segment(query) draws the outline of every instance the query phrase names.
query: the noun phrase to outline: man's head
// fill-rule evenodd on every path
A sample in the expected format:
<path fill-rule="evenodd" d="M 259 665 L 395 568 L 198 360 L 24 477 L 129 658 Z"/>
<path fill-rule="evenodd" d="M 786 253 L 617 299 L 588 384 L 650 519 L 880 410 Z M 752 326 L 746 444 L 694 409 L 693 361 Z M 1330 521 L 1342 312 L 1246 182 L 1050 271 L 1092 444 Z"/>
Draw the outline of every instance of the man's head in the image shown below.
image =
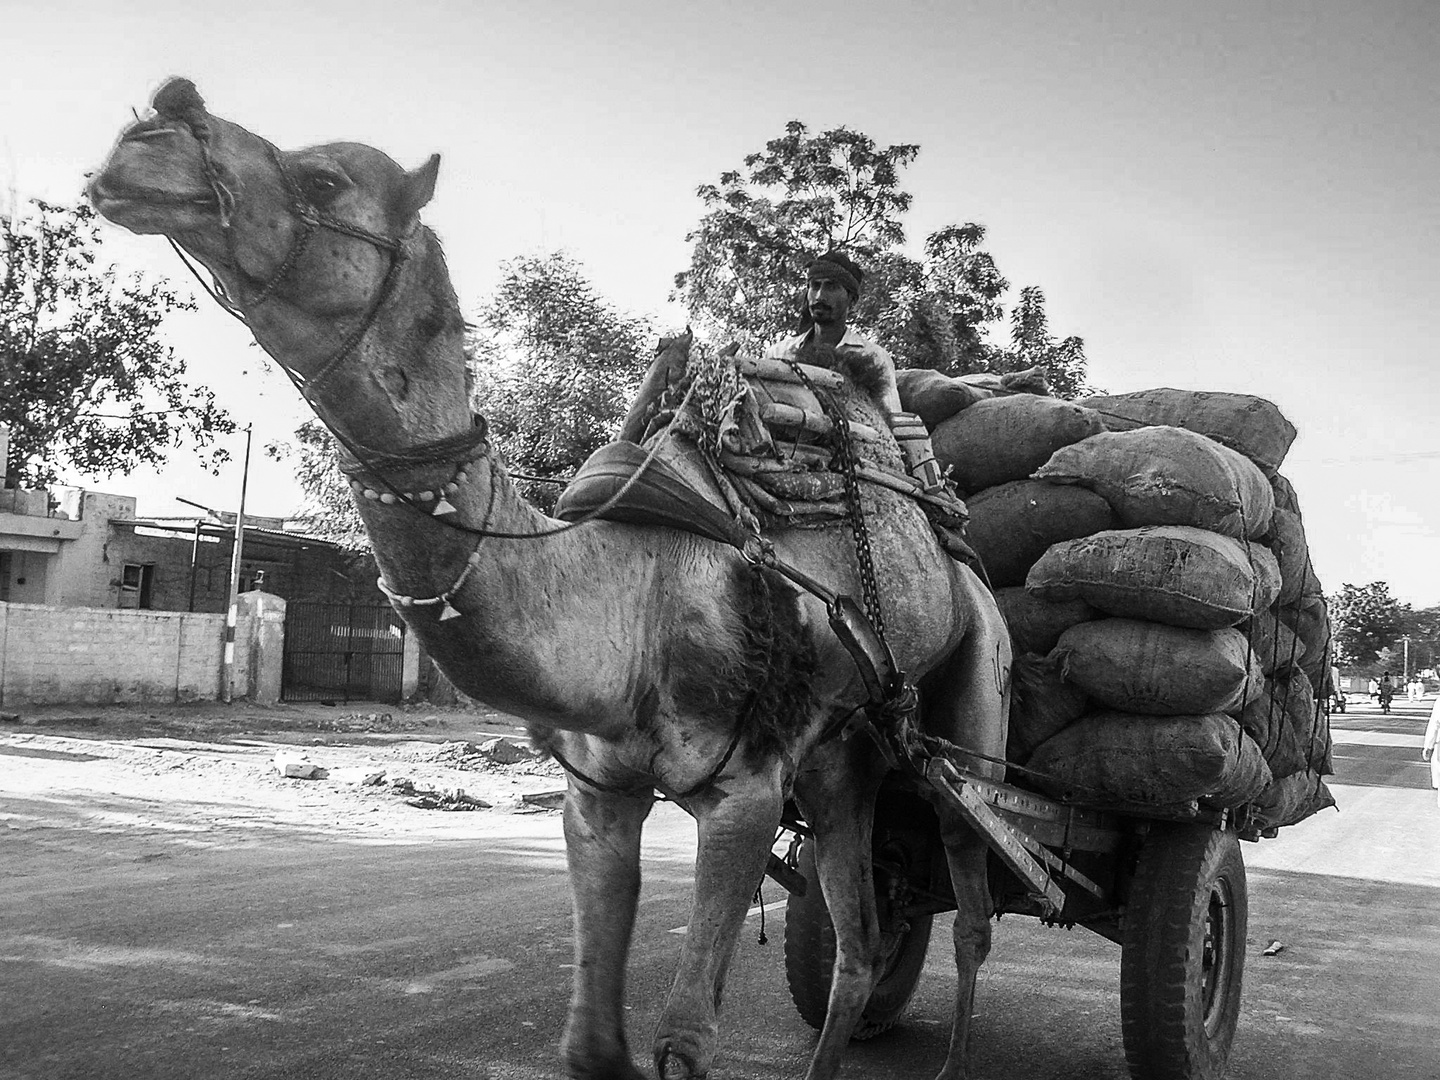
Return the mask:
<path fill-rule="evenodd" d="M 840 252 L 832 251 L 818 257 L 807 268 L 806 308 L 816 325 L 845 325 L 851 307 L 859 295 L 864 272 L 851 260 Z"/>

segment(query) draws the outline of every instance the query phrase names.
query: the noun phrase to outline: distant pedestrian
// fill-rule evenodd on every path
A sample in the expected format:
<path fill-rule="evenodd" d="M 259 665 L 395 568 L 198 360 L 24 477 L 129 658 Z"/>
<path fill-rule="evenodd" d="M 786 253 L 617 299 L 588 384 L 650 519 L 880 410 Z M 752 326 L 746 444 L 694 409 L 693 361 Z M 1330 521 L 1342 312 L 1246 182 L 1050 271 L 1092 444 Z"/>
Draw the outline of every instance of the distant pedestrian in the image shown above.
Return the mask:
<path fill-rule="evenodd" d="M 1440 696 L 1437 695 L 1423 740 L 1422 759 L 1430 762 L 1432 784 L 1437 790 L 1437 803 L 1440 803 L 1440 754 L 1436 753 L 1437 743 L 1440 739 Z"/>

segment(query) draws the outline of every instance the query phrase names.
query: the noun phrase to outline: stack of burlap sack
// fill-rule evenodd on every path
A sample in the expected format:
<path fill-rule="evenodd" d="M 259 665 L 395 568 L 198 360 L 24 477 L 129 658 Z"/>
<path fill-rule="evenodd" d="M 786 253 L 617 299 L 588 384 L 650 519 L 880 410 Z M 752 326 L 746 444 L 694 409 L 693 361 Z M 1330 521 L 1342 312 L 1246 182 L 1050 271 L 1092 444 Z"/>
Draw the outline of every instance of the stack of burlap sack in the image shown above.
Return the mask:
<path fill-rule="evenodd" d="M 1249 824 L 1259 830 L 1291 824 L 1334 802 L 1320 777 L 1331 772 L 1328 715 L 1330 629 L 1320 585 L 1312 572 L 1295 491 L 1277 471 L 1296 432 L 1269 401 L 1244 395 L 1159 389 L 1071 402 L 971 377 L 963 381 L 926 371 L 901 372 L 902 401 L 928 423 L 938 461 L 946 467 L 971 512 L 968 533 L 1011 628 L 1017 659 L 1008 756 L 1031 782 L 1057 797 L 1089 804 L 1135 805 L 1180 814 L 1197 805 L 1247 809 Z"/>

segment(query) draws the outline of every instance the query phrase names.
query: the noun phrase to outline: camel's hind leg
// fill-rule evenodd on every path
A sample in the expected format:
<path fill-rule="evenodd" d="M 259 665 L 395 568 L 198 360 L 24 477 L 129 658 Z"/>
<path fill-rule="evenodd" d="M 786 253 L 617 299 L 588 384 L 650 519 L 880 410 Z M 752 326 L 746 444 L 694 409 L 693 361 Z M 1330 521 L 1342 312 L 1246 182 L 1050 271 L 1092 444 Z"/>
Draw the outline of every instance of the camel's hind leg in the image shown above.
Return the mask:
<path fill-rule="evenodd" d="M 869 739 L 861 736 L 842 742 L 832 742 L 814 751 L 796 780 L 796 801 L 815 834 L 817 873 L 835 933 L 836 951 L 825 1023 L 806 1080 L 829 1080 L 838 1073 L 843 1053 L 873 991 L 880 934 L 870 853 L 876 792 L 886 766 Z"/>
<path fill-rule="evenodd" d="M 729 773 L 704 793 L 686 801 L 686 807 L 698 821 L 698 843 L 692 907 L 675 981 L 657 1028 L 654 1049 L 657 1072 L 663 1080 L 699 1080 L 707 1075 L 715 1054 L 718 1031 L 717 1015 L 727 974 L 751 900 L 761 880 L 783 809 L 779 761 L 769 761 L 746 773 Z"/>
<path fill-rule="evenodd" d="M 564 810 L 564 830 L 574 907 L 575 961 L 573 995 L 561 1048 L 570 1080 L 644 1080 L 644 1075 L 631 1061 L 625 1036 L 623 1014 L 625 966 L 640 888 L 640 831 L 651 806 L 651 799 L 599 793 L 571 778 Z"/>
<path fill-rule="evenodd" d="M 963 748 L 996 758 L 1004 757 L 1010 696 L 1011 648 L 1008 631 L 991 598 L 976 579 L 968 575 L 972 584 L 970 606 L 975 624 L 952 656 L 925 679 L 925 728 Z M 952 808 L 937 799 L 936 805 L 957 905 L 954 933 L 957 984 L 952 1030 L 947 1060 L 936 1080 L 966 1080 L 969 1027 L 973 1010 L 976 976 L 990 949 L 992 902 L 987 877 L 987 844 Z M 977 773 L 1003 780 L 1003 767 L 979 759 L 965 760 L 961 763 Z"/>

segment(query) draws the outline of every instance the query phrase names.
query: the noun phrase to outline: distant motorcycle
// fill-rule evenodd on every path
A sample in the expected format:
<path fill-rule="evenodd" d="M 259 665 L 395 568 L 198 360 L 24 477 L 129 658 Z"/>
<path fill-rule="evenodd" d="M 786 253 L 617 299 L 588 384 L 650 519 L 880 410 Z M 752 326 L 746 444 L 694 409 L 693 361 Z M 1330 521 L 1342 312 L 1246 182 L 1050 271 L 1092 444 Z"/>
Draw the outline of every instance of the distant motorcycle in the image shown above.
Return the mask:
<path fill-rule="evenodd" d="M 1337 691 L 1332 695 L 1331 710 L 1332 713 L 1346 713 L 1347 699 L 1344 693 Z"/>

